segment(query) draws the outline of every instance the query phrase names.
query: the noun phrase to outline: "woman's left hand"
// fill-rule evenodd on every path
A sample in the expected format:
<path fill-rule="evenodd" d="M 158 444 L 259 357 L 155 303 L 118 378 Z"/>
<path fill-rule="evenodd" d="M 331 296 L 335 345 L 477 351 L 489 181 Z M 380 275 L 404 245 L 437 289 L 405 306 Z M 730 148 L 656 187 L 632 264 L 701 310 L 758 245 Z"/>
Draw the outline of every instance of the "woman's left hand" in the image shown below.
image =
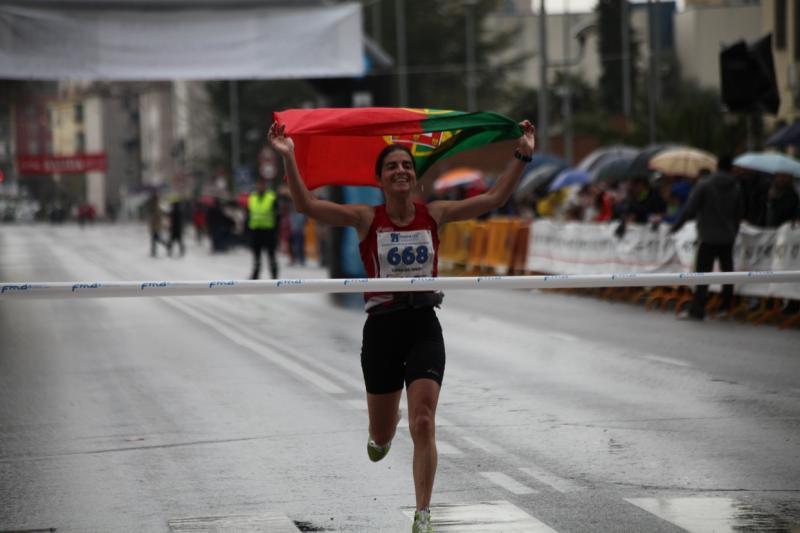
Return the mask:
<path fill-rule="evenodd" d="M 530 157 L 533 153 L 535 149 L 535 128 L 531 122 L 526 119 L 519 123 L 520 126 L 523 130 L 523 135 L 519 138 L 518 145 L 518 150 L 525 156 Z"/>

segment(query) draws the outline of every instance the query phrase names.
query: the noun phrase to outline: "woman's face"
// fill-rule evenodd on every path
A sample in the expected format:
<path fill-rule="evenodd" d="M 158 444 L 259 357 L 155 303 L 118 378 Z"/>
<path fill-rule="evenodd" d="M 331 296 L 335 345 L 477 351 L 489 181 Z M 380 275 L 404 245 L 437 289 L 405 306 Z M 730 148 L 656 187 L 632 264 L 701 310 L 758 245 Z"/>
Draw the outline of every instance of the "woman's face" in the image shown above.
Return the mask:
<path fill-rule="evenodd" d="M 396 150 L 389 153 L 384 159 L 379 180 L 379 181 L 385 193 L 399 193 L 412 191 L 416 185 L 416 176 L 413 162 L 409 154 L 402 150 Z"/>

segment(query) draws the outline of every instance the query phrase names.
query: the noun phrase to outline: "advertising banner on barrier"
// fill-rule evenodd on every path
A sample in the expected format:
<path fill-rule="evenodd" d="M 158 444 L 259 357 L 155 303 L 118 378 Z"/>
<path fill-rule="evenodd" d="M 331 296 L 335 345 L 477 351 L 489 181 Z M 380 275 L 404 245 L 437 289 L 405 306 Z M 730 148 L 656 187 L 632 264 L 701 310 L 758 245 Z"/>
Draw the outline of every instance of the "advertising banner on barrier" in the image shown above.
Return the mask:
<path fill-rule="evenodd" d="M 615 235 L 619 223 L 560 223 L 542 219 L 534 221 L 531 226 L 526 266 L 527 271 L 566 274 L 593 274 L 603 272 L 625 273 L 632 272 L 681 272 L 676 257 L 676 251 L 667 227 L 661 226 L 654 230 L 650 226 L 638 225 L 629 225 L 621 238 Z"/>
<path fill-rule="evenodd" d="M 526 271 L 558 274 L 641 273 L 691 272 L 695 270 L 695 259 L 697 244 L 697 232 L 694 222 L 687 223 L 677 234 L 669 235 L 669 226 L 661 225 L 654 229 L 648 225 L 628 225 L 622 237 L 616 236 L 617 222 L 605 224 L 589 223 L 560 223 L 542 219 L 534 221 L 531 225 L 526 265 Z M 775 271 L 800 270 L 800 228 L 786 224 L 776 230 L 742 224 L 734 248 L 734 271 Z M 791 283 L 741 286 L 736 289 L 738 293 L 756 296 L 779 295 L 785 297 L 800 298 L 800 286 Z"/>

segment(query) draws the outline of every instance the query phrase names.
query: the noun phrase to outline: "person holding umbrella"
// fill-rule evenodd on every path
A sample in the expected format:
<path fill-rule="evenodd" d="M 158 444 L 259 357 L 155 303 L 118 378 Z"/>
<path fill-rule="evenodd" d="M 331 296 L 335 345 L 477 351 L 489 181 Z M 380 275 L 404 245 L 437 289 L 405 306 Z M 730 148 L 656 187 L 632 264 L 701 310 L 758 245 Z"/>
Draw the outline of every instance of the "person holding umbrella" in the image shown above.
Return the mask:
<path fill-rule="evenodd" d="M 696 257 L 696 272 L 709 272 L 713 270 L 715 260 L 719 261 L 721 271 L 726 272 L 733 272 L 733 248 L 744 211 L 744 202 L 739 183 L 731 173 L 733 160 L 728 156 L 721 156 L 718 162 L 718 171 L 698 183 L 692 191 L 683 212 L 669 232 L 674 233 L 680 230 L 687 220 L 696 219 L 699 244 Z M 708 289 L 708 285 L 697 285 L 689 309 L 677 318 L 702 321 L 705 317 L 705 306 Z M 723 285 L 721 311 L 726 312 L 731 309 L 733 294 L 733 285 Z"/>

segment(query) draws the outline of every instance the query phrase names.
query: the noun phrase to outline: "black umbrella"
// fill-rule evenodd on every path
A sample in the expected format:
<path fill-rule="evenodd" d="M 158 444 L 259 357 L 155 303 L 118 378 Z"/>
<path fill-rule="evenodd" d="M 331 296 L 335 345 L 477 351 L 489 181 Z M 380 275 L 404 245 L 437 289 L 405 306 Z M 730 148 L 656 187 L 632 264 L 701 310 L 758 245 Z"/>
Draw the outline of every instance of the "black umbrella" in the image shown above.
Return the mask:
<path fill-rule="evenodd" d="M 628 169 L 636 157 L 631 156 L 626 157 L 621 157 L 617 159 L 613 159 L 601 164 L 592 172 L 591 179 L 592 182 L 599 182 L 604 181 L 614 183 L 626 179 Z"/>
<path fill-rule="evenodd" d="M 530 193 L 535 192 L 541 196 L 547 195 L 548 187 L 558 174 L 562 170 L 568 166 L 564 164 L 546 163 L 526 173 L 521 179 L 514 193 L 513 197 L 515 201 L 520 201 Z"/>
<path fill-rule="evenodd" d="M 769 137 L 765 143 L 768 146 L 800 146 L 800 121 L 797 121 L 783 128 Z"/>
<path fill-rule="evenodd" d="M 625 174 L 622 178 L 625 179 L 650 178 L 651 171 L 649 167 L 649 161 L 657 154 L 669 148 L 674 148 L 680 146 L 675 144 L 653 144 L 642 149 L 632 160 Z"/>

